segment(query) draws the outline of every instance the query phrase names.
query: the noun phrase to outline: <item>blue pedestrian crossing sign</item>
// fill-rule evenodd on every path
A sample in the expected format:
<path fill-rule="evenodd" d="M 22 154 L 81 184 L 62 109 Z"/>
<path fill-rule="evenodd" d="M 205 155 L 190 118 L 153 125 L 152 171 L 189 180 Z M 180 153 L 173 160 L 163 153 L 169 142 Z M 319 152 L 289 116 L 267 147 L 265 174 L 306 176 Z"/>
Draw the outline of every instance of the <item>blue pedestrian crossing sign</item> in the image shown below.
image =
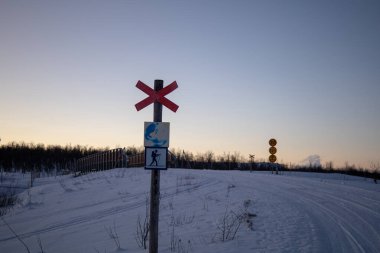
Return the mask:
<path fill-rule="evenodd" d="M 168 148 L 156 147 L 146 147 L 145 150 L 145 169 L 154 170 L 166 170 L 167 168 L 167 162 Z"/>

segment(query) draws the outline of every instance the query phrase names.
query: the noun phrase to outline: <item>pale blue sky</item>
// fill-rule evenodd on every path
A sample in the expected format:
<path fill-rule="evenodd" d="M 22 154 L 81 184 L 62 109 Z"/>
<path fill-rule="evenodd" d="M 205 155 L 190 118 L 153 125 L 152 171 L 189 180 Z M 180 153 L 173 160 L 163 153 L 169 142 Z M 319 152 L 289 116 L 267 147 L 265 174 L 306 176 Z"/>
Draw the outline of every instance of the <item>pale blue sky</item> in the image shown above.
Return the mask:
<path fill-rule="evenodd" d="M 21 141 L 50 144 L 77 144 L 93 146 L 143 146 L 143 121 L 152 121 L 153 107 L 137 112 L 133 105 L 147 96 L 134 86 L 139 79 L 152 87 L 155 79 L 163 79 L 166 85 L 176 80 L 180 87 L 167 97 L 180 106 L 176 114 L 164 108 L 163 120 L 171 123 L 171 147 L 185 149 L 194 153 L 212 150 L 217 154 L 238 151 L 247 158 L 249 153 L 263 159 L 268 157 L 268 140 L 272 137 L 278 139 L 278 158 L 280 162 L 298 163 L 310 155 L 320 155 L 322 162 L 333 161 L 338 166 L 348 163 L 369 167 L 371 163 L 380 163 L 380 41 L 380 1 L 226 1 L 10 1 L 0 0 L 0 137 L 3 143 L 10 141 Z"/>

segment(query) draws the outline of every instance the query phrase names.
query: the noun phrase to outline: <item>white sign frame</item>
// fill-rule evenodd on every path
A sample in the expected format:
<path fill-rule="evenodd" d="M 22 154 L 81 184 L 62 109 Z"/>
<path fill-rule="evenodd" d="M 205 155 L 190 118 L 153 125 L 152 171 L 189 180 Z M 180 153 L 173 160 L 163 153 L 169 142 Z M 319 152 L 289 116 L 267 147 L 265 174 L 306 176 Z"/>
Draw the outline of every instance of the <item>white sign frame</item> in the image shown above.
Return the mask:
<path fill-rule="evenodd" d="M 145 150 L 145 169 L 150 170 L 167 170 L 168 150 L 168 148 L 164 147 L 146 147 Z"/>
<path fill-rule="evenodd" d="M 164 147 L 168 148 L 169 146 L 170 124 L 169 122 L 144 122 L 144 146 L 147 147 Z"/>

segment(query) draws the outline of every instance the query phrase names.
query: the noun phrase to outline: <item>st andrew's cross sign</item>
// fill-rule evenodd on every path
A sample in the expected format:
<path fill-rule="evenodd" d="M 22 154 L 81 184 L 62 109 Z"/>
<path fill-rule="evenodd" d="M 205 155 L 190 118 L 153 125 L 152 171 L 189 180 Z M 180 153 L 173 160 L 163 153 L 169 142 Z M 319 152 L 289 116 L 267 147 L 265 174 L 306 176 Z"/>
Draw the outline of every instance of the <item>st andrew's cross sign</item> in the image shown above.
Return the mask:
<path fill-rule="evenodd" d="M 158 91 L 156 91 L 144 83 L 139 80 L 136 85 L 136 87 L 145 93 L 149 96 L 135 105 L 135 106 L 138 112 L 139 111 L 149 105 L 155 102 L 158 102 L 165 106 L 169 109 L 175 112 L 178 110 L 179 106 L 168 99 L 164 97 L 173 91 L 178 88 L 176 81 L 173 82 L 167 86 Z"/>

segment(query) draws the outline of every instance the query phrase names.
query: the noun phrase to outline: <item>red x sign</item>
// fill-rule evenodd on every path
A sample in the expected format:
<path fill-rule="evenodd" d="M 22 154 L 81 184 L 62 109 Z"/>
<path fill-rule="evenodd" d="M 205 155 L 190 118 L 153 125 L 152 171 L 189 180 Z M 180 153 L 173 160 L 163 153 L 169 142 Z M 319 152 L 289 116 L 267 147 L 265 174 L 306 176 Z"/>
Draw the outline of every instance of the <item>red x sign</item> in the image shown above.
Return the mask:
<path fill-rule="evenodd" d="M 162 89 L 158 91 L 153 90 L 153 89 L 142 82 L 138 81 L 136 85 L 137 88 L 141 90 L 149 96 L 135 105 L 135 106 L 138 112 L 139 111 L 152 103 L 157 102 L 158 102 L 165 106 L 169 109 L 175 112 L 178 110 L 179 106 L 174 103 L 165 97 L 168 94 L 177 88 L 178 88 L 176 81 L 173 82 L 167 86 Z"/>

